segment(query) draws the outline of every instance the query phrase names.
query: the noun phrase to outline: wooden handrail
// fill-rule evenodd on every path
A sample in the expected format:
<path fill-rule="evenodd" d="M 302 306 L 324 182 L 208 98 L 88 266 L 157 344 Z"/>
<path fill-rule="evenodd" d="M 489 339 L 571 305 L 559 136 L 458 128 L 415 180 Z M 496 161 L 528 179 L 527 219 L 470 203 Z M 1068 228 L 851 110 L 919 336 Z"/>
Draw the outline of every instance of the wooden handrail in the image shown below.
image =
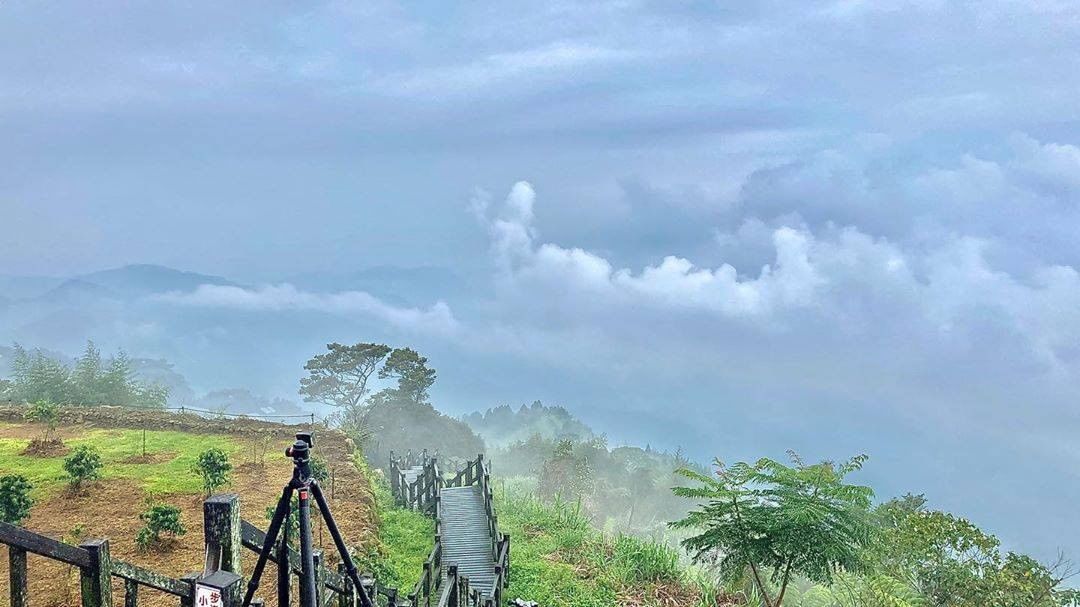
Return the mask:
<path fill-rule="evenodd" d="M 73 546 L 4 522 L 0 522 L 0 543 L 71 565 L 82 568 L 87 568 L 93 565 L 90 553 L 85 549 Z"/>
<path fill-rule="evenodd" d="M 123 561 L 112 560 L 112 575 L 129 581 L 180 597 L 187 597 L 191 595 L 192 591 L 190 584 Z"/>

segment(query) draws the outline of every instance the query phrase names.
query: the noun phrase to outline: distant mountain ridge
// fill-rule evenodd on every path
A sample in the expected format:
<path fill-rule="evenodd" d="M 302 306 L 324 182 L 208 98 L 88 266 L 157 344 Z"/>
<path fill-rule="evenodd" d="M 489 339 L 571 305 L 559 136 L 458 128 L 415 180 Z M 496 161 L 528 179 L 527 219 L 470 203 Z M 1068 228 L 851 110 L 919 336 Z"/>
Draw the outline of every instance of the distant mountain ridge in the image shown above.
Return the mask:
<path fill-rule="evenodd" d="M 87 298 L 121 299 L 171 291 L 190 291 L 203 284 L 240 286 L 234 281 L 218 276 L 180 270 L 153 264 L 131 264 L 114 268 L 62 278 L 38 276 L 0 276 L 0 301 L 14 302 L 38 300 L 56 302 L 69 302 Z"/>
<path fill-rule="evenodd" d="M 72 279 L 101 286 L 123 295 L 143 295 L 173 291 L 190 291 L 204 284 L 227 286 L 241 286 L 234 281 L 218 276 L 179 270 L 164 266 L 148 264 L 133 264 L 82 275 Z"/>

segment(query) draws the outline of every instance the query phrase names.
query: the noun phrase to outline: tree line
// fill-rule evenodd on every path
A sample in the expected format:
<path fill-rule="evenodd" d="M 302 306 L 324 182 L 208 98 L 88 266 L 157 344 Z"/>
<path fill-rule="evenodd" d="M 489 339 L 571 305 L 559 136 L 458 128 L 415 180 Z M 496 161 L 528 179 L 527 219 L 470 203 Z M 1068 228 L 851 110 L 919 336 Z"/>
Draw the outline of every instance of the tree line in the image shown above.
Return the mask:
<path fill-rule="evenodd" d="M 107 358 L 103 358 L 100 350 L 89 340 L 83 354 L 71 366 L 39 349 L 29 351 L 19 344 L 14 344 L 10 379 L 0 380 L 0 400 L 31 403 L 41 401 L 58 404 L 87 406 L 100 405 L 113 405 L 155 408 L 164 408 L 169 392 L 166 387 L 138 381 L 135 377 L 131 362 L 122 350 Z"/>

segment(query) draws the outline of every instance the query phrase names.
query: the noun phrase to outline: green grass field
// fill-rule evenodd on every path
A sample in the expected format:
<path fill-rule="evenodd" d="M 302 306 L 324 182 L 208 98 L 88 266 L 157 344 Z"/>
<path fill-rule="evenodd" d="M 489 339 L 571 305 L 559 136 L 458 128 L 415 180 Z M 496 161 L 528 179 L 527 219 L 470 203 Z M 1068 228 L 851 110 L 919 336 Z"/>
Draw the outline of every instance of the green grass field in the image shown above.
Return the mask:
<path fill-rule="evenodd" d="M 174 458 L 157 463 L 128 463 L 124 461 L 143 453 L 143 434 L 142 430 L 94 429 L 64 441 L 66 445 L 73 448 L 85 444 L 93 446 L 99 453 L 103 462 L 102 475 L 104 479 L 128 479 L 136 482 L 147 492 L 153 494 L 184 493 L 198 493 L 201 489 L 200 478 L 191 472 L 192 465 L 200 452 L 212 447 L 223 449 L 234 462 L 243 461 L 244 447 L 228 437 L 220 435 L 195 435 L 188 433 L 165 431 L 146 431 L 146 449 L 148 453 L 177 454 Z M 64 457 L 36 457 L 20 455 L 29 443 L 29 439 L 0 438 L 0 474 L 18 473 L 26 477 L 34 486 L 34 498 L 43 498 L 61 490 L 68 480 L 63 467 Z"/>

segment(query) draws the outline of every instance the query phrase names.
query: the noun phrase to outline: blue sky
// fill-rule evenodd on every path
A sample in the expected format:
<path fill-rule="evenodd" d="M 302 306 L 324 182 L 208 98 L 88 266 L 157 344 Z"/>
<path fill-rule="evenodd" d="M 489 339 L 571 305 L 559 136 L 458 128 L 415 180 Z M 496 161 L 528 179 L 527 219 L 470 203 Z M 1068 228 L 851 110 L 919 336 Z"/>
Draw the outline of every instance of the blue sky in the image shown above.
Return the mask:
<path fill-rule="evenodd" d="M 382 326 L 438 355 L 446 406 L 456 411 L 539 398 L 563 403 L 618 439 L 687 446 L 699 457 L 747 458 L 797 448 L 813 459 L 871 453 L 867 477 L 883 495 L 925 490 L 934 505 L 965 513 L 1015 545 L 1048 558 L 1060 546 L 1080 559 L 1080 538 L 1070 506 L 1080 499 L 1077 398 L 1080 382 L 1080 103 L 1080 9 L 1074 2 L 806 1 L 716 2 L 382 3 L 228 3 L 53 5 L 7 1 L 0 11 L 0 273 L 67 276 L 129 263 L 153 263 L 225 276 L 247 285 L 162 294 L 154 301 L 181 314 L 210 309 L 256 314 L 318 313 Z M 294 277 L 380 265 L 445 267 L 469 287 L 420 301 L 399 301 L 334 285 L 306 286 Z"/>

